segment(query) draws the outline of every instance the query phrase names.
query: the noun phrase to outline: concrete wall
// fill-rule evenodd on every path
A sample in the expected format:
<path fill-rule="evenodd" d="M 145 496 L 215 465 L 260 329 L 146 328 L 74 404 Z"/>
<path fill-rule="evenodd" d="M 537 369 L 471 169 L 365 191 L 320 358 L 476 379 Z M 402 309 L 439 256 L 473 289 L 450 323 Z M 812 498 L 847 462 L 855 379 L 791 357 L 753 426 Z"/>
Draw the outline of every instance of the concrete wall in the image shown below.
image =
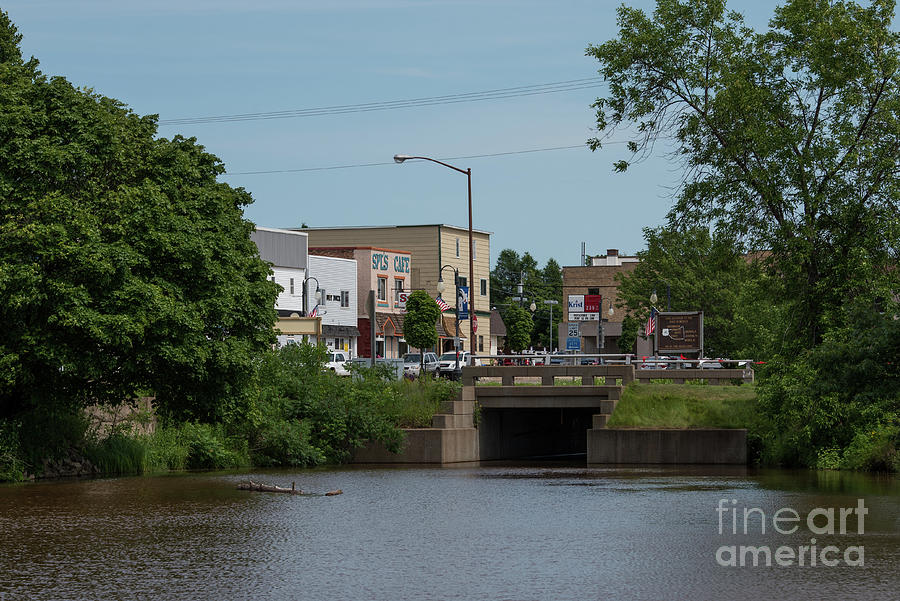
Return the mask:
<path fill-rule="evenodd" d="M 594 429 L 587 432 L 587 464 L 747 464 L 747 431 L 742 429 Z"/>
<path fill-rule="evenodd" d="M 479 461 L 478 431 L 474 428 L 460 428 L 442 429 L 432 428 L 430 429 L 410 429 L 404 430 L 406 438 L 404 449 L 399 455 L 391 453 L 378 443 L 369 443 L 354 454 L 352 463 L 377 463 L 422 464 L 433 463 L 437 464 Z"/>

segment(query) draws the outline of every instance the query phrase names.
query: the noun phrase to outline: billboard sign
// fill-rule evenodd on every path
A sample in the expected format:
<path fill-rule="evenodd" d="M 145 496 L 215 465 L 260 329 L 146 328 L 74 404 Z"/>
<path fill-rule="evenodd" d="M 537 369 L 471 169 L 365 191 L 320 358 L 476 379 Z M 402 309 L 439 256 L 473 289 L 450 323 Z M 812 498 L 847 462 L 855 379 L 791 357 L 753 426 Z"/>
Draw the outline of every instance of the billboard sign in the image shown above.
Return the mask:
<path fill-rule="evenodd" d="M 602 295 L 584 295 L 584 313 L 599 313 L 602 300 Z"/>
<path fill-rule="evenodd" d="M 671 353 L 703 353 L 703 311 L 696 312 L 662 312 L 658 314 L 657 331 L 657 350 L 660 354 Z"/>
<path fill-rule="evenodd" d="M 584 313 L 585 311 L 584 307 L 585 301 L 584 295 L 568 295 L 568 314 L 577 313 Z"/>

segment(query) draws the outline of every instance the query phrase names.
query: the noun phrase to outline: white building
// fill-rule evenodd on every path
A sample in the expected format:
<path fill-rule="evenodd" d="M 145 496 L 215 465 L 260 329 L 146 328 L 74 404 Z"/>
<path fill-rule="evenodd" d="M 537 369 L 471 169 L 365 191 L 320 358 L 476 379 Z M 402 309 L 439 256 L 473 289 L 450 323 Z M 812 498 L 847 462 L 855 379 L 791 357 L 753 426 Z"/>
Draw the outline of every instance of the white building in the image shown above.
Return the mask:
<path fill-rule="evenodd" d="M 360 334 L 358 328 L 357 263 L 355 259 L 340 258 L 328 256 L 308 255 L 308 290 L 310 301 L 309 307 L 311 312 L 315 302 L 317 289 L 320 294 L 316 312 L 322 321 L 322 340 L 330 350 L 345 350 L 350 352 L 351 357 L 358 357 L 358 338 Z"/>

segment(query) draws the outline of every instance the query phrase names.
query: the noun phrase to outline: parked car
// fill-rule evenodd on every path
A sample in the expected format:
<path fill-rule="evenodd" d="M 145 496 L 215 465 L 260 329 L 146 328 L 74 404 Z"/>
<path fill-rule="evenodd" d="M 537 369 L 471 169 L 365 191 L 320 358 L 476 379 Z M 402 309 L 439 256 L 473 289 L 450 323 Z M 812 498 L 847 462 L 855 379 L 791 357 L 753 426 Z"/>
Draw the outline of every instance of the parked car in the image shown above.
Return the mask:
<path fill-rule="evenodd" d="M 340 350 L 335 351 L 329 351 L 325 368 L 332 371 L 336 374 L 342 376 L 351 375 L 346 365 L 350 359 L 349 352 Z"/>
<path fill-rule="evenodd" d="M 722 365 L 721 360 L 717 359 L 706 359 L 700 358 L 698 366 L 701 369 L 722 369 Z"/>
<path fill-rule="evenodd" d="M 666 369 L 669 367 L 669 363 L 665 361 L 670 357 L 661 357 L 651 356 L 643 359 L 638 369 Z"/>
<path fill-rule="evenodd" d="M 461 375 L 461 368 L 469 363 L 471 353 L 461 351 L 457 353 L 456 351 L 442 354 L 439 359 L 438 376 L 447 377 L 453 379 L 458 379 Z"/>
<path fill-rule="evenodd" d="M 595 357 L 583 357 L 585 358 L 581 358 L 580 363 L 582 365 L 599 365 L 599 358 Z"/>
<path fill-rule="evenodd" d="M 408 377 L 414 378 L 420 375 L 422 364 L 422 354 L 418 353 L 408 353 L 403 356 L 404 366 L 404 375 Z M 434 375 L 439 365 L 438 356 L 432 352 L 426 352 L 424 355 L 424 366 L 426 373 Z"/>

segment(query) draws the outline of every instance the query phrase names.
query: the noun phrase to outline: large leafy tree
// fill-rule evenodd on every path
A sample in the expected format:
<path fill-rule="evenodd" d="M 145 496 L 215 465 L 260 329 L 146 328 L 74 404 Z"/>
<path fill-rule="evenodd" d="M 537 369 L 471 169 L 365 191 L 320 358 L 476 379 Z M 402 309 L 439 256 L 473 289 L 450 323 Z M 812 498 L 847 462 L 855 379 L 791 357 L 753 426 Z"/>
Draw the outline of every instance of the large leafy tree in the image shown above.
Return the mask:
<path fill-rule="evenodd" d="M 219 419 L 233 409 L 251 381 L 256 357 L 273 342 L 275 284 L 267 281 L 268 267 L 261 261 L 248 235 L 254 226 L 243 218 L 242 207 L 252 202 L 248 193 L 215 181 L 224 166 L 191 138 L 157 139 L 155 116 L 139 117 L 117 101 L 74 87 L 62 77 L 45 77 L 34 58 L 24 62 L 19 49 L 20 37 L 7 15 L 0 10 L 0 325 L 0 417 L 52 406 L 75 407 L 94 402 L 119 402 L 145 391 L 155 395 L 161 409 L 184 418 Z"/>
<path fill-rule="evenodd" d="M 765 354 L 768 337 L 762 334 L 776 323 L 775 311 L 765 292 L 766 280 L 756 262 L 744 255 L 734 240 L 723 234 L 711 233 L 708 228 L 699 227 L 683 230 L 663 227 L 658 229 L 644 228 L 645 249 L 637 253 L 640 261 L 633 271 L 618 275 L 618 304 L 641 323 L 646 321 L 650 307 L 650 292 L 656 290 L 658 298 L 656 308 L 663 311 L 704 311 L 704 340 L 706 352 L 711 356 L 743 358 L 760 358 Z"/>
<path fill-rule="evenodd" d="M 529 346 L 534 325 L 530 312 L 516 304 L 509 306 L 503 317 L 505 323 L 507 328 L 506 342 L 513 351 L 520 352 Z"/>
<path fill-rule="evenodd" d="M 557 261 L 550 257 L 543 268 L 539 268 L 538 262 L 526 251 L 521 255 L 513 249 L 504 249 L 499 254 L 491 275 L 492 302 L 500 308 L 505 322 L 510 307 L 514 305 L 527 306 L 534 302 L 537 308 L 533 315 L 530 339 L 524 346 L 531 345 L 549 348 L 552 329 L 554 344 L 556 340 L 556 327 L 561 317 L 562 287 L 562 271 Z M 553 328 L 550 323 L 551 308 L 543 300 L 554 300 L 558 303 L 553 312 Z"/>
<path fill-rule="evenodd" d="M 754 32 L 737 13 L 727 11 L 724 0 L 658 0 L 653 15 L 624 6 L 618 10 L 619 37 L 586 50 L 600 62 L 600 72 L 609 84 L 608 96 L 596 100 L 596 125 L 603 135 L 588 142 L 595 150 L 617 127 L 632 137 L 629 158 L 614 165 L 621 171 L 650 153 L 657 143 L 672 146 L 686 169 L 670 218 L 677 224 L 712 224 L 757 250 L 766 250 L 791 318 L 784 338 L 808 349 L 821 341 L 823 333 L 843 320 L 842 305 L 851 300 L 873 304 L 891 296 L 900 237 L 898 202 L 900 143 L 900 36 L 891 28 L 894 0 L 872 0 L 867 6 L 837 0 L 790 0 L 776 9 L 768 31 Z"/>

